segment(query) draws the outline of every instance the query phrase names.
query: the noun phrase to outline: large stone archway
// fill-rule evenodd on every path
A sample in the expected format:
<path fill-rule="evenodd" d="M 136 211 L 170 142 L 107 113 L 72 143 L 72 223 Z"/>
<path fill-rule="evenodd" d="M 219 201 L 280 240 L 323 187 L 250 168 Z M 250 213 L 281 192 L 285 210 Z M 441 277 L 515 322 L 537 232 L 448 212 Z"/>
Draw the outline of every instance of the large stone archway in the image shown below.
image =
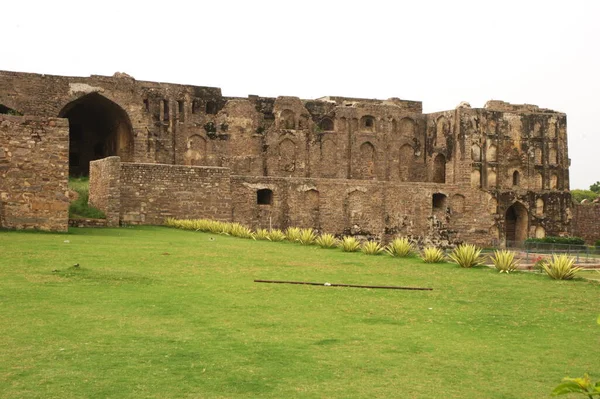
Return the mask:
<path fill-rule="evenodd" d="M 521 203 L 517 202 L 508 208 L 505 214 L 505 231 L 506 245 L 511 246 L 518 245 L 527 239 L 529 215 L 527 209 Z"/>
<path fill-rule="evenodd" d="M 87 176 L 89 172 L 89 161 L 115 155 L 121 157 L 122 161 L 128 162 L 133 161 L 133 137 L 131 123 L 127 114 L 119 105 L 97 93 L 91 93 L 69 103 L 60 112 L 58 116 L 69 120 L 69 175 L 74 176 Z"/>

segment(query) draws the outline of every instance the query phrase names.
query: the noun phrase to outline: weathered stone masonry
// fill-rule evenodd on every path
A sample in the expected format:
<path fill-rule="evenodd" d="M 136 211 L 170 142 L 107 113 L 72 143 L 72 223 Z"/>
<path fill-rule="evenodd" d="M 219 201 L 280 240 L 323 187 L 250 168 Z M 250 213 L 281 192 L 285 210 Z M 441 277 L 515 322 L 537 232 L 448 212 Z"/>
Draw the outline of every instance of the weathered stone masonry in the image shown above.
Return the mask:
<path fill-rule="evenodd" d="M 245 98 L 222 97 L 221 89 L 138 81 L 124 74 L 83 78 L 0 72 L 0 104 L 21 113 L 68 119 L 70 132 L 69 157 L 70 174 L 91 174 L 93 201 L 108 212 L 109 223 L 161 223 L 164 217 L 212 217 L 265 227 L 310 226 L 326 231 L 381 236 L 403 233 L 424 239 L 471 240 L 486 243 L 537 236 L 566 234 L 572 229 L 565 114 L 529 105 L 515 105 L 492 100 L 479 110 L 463 104 L 451 111 L 423 114 L 421 102 L 395 99 L 375 100 L 334 97 L 306 100 L 290 97 L 267 98 L 256 96 Z"/>
<path fill-rule="evenodd" d="M 68 220 L 68 122 L 63 119 L 41 117 L 4 115 L 0 113 L 0 227 L 21 229 L 28 228 L 37 228 L 45 230 L 66 231 Z"/>

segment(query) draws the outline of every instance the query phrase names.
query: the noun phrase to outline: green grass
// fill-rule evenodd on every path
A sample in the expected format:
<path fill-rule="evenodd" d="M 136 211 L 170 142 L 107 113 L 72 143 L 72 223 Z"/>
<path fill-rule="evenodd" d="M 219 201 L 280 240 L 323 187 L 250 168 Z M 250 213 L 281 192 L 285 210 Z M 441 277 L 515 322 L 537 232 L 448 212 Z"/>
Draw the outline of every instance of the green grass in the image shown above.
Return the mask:
<path fill-rule="evenodd" d="M 581 280 L 555 281 L 541 274 L 526 273 L 500 274 L 489 268 L 462 269 L 453 264 L 424 264 L 421 260 L 371 256 L 293 244 L 251 240 L 157 227 L 111 229 L 72 229 L 70 234 L 42 234 L 0 231 L 0 392 L 2 398 L 414 398 L 545 398 L 564 376 L 579 376 L 588 371 L 594 380 L 600 377 L 600 327 L 595 323 L 600 311 L 600 284 Z M 253 279 L 274 279 L 374 285 L 432 286 L 433 291 L 402 291 L 253 283 Z"/>
<path fill-rule="evenodd" d="M 69 188 L 78 193 L 78 198 L 70 203 L 69 210 L 69 218 L 93 218 L 102 219 L 106 217 L 102 211 L 94 207 L 88 205 L 89 191 L 89 178 L 85 177 L 69 177 Z"/>

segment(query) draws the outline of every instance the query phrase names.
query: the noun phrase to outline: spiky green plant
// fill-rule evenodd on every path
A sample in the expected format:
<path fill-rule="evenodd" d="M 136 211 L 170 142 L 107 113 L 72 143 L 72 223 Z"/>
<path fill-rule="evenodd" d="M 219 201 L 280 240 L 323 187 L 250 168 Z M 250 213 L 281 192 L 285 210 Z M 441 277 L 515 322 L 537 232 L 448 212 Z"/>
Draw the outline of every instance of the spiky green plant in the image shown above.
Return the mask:
<path fill-rule="evenodd" d="M 229 227 L 230 234 L 235 237 L 250 239 L 254 239 L 255 238 L 254 234 L 251 229 L 245 226 L 238 223 L 231 223 Z"/>
<path fill-rule="evenodd" d="M 360 243 L 355 237 L 351 236 L 344 236 L 341 241 L 340 240 L 339 247 L 345 252 L 355 252 L 359 250 L 361 246 Z"/>
<path fill-rule="evenodd" d="M 575 259 L 564 254 L 558 255 L 554 254 L 551 259 L 542 264 L 543 269 L 549 277 L 553 279 L 562 280 L 568 280 L 574 278 L 577 273 L 583 268 L 575 266 L 574 267 Z"/>
<path fill-rule="evenodd" d="M 508 273 L 517 270 L 519 264 L 519 260 L 515 258 L 515 252 L 507 250 L 495 250 L 493 258 L 492 256 L 492 261 L 496 269 L 501 273 L 505 272 Z"/>
<path fill-rule="evenodd" d="M 255 239 L 260 240 L 269 240 L 269 231 L 266 229 L 262 229 L 260 228 L 256 230 L 254 234 L 255 235 Z"/>
<path fill-rule="evenodd" d="M 413 246 L 411 242 L 406 238 L 396 238 L 384 248 L 386 253 L 393 257 L 408 257 L 413 255 L 415 251 Z"/>
<path fill-rule="evenodd" d="M 375 241 L 368 241 L 362 244 L 361 250 L 364 254 L 369 255 L 380 255 L 384 250 L 384 249 L 381 245 L 381 244 Z"/>
<path fill-rule="evenodd" d="M 483 259 L 480 254 L 481 254 L 481 249 L 471 244 L 461 244 L 453 250 L 449 257 L 453 261 L 461 267 L 466 268 L 471 268 L 475 266 L 479 265 L 483 263 Z"/>
<path fill-rule="evenodd" d="M 268 239 L 273 242 L 278 242 L 283 241 L 287 238 L 286 237 L 285 233 L 278 229 L 273 229 L 269 231 L 269 234 Z"/>
<path fill-rule="evenodd" d="M 298 237 L 298 242 L 303 245 L 310 245 L 314 244 L 315 241 L 317 236 L 315 232 L 312 228 L 303 228 L 305 229 L 301 229 L 299 239 Z"/>
<path fill-rule="evenodd" d="M 301 234 L 301 229 L 297 227 L 290 227 L 286 229 L 285 234 L 287 240 L 291 242 L 298 242 L 300 238 Z"/>
<path fill-rule="evenodd" d="M 445 256 L 444 252 L 440 249 L 433 246 L 429 246 L 424 248 L 420 256 L 422 260 L 426 263 L 441 263 L 445 261 Z"/>
<path fill-rule="evenodd" d="M 333 234 L 326 233 L 322 233 L 317 239 L 316 237 L 315 243 L 322 248 L 327 249 L 335 248 L 338 244 L 339 240 L 337 240 Z"/>

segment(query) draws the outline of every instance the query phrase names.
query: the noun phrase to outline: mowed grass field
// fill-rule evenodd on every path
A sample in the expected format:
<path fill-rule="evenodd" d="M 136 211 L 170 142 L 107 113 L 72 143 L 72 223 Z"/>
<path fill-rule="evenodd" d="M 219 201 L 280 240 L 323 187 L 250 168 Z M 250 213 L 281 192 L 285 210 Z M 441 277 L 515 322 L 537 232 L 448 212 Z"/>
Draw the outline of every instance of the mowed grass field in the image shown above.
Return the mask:
<path fill-rule="evenodd" d="M 500 274 L 488 268 L 462 269 L 452 264 L 425 264 L 417 259 L 405 260 L 282 243 L 247 240 L 157 227 L 111 229 L 74 229 L 68 234 L 0 232 L 0 398 L 522 398 L 544 398 L 566 376 L 579 376 L 588 371 L 594 379 L 600 378 L 600 326 L 595 323 L 600 311 L 600 283 L 584 281 L 553 281 L 538 273 Z M 434 291 L 403 291 L 253 283 L 254 279 L 298 280 L 335 283 L 432 287 Z"/>

